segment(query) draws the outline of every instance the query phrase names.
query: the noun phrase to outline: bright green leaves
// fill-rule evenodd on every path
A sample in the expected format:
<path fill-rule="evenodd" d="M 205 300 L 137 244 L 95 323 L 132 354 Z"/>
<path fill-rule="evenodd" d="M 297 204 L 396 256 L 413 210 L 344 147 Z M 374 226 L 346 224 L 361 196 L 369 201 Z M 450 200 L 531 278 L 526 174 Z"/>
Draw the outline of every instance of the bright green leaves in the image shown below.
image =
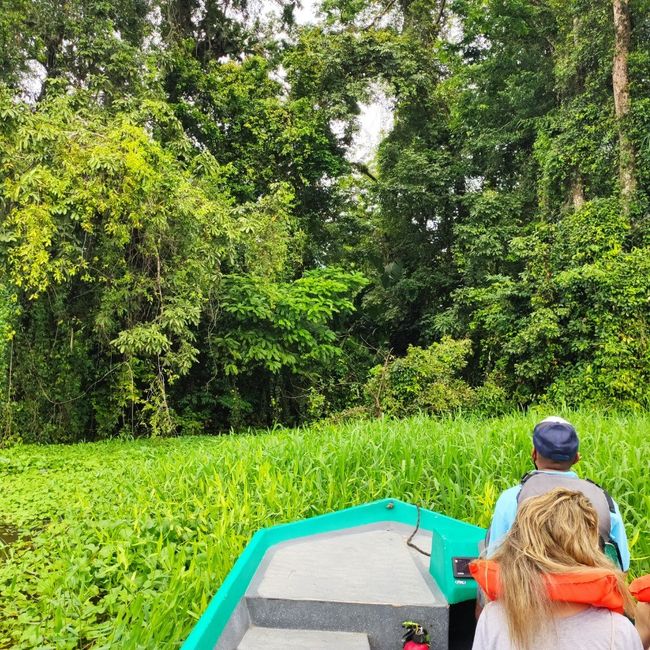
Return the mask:
<path fill-rule="evenodd" d="M 542 209 L 549 215 L 556 213 L 572 194 L 579 192 L 581 200 L 610 195 L 616 186 L 616 140 L 617 136 L 614 119 L 609 106 L 603 105 L 599 98 L 582 96 L 567 102 L 540 121 L 538 134 L 534 147 L 535 157 L 540 167 L 541 176 L 538 187 Z"/>
<path fill-rule="evenodd" d="M 459 377 L 459 373 L 466 367 L 471 348 L 471 341 L 467 339 L 457 341 L 445 336 L 440 343 L 435 343 L 426 349 L 410 346 L 405 357 L 387 361 L 384 365 L 375 366 L 371 371 L 369 380 L 365 387 L 367 395 L 377 415 L 383 414 L 403 417 L 420 411 L 432 414 L 438 414 L 473 405 L 475 391 Z"/>
<path fill-rule="evenodd" d="M 349 169 L 328 122 L 332 116 L 317 97 L 295 93 L 281 81 L 282 69 L 274 57 L 248 56 L 242 62 L 203 63 L 192 58 L 180 49 L 171 51 L 166 58 L 169 99 L 185 131 L 201 150 L 207 151 L 221 165 L 222 177 L 236 201 L 256 203 L 264 196 L 276 195 L 286 207 L 291 202 L 293 216 L 290 228 L 295 236 L 289 254 L 295 262 L 309 265 L 321 259 L 325 224 L 335 211 L 335 187 L 325 181 L 336 178 Z M 293 64 L 288 56 L 283 62 L 289 67 Z M 293 74 L 290 68 L 286 74 L 291 79 Z M 281 199 L 278 191 L 286 195 Z"/>
<path fill-rule="evenodd" d="M 270 420 L 299 421 L 311 416 L 332 412 L 334 403 L 339 410 L 349 404 L 352 395 L 340 396 L 340 384 L 350 378 L 354 347 L 339 334 L 355 309 L 355 295 L 368 283 L 360 274 L 336 268 L 323 268 L 309 271 L 297 280 L 276 282 L 267 277 L 236 275 L 224 275 L 218 317 L 206 343 L 207 353 L 204 368 L 211 374 L 206 386 L 212 390 L 202 398 L 204 403 L 215 401 L 226 411 L 228 420 L 235 427 L 251 422 L 257 425 L 267 424 Z M 353 387 L 359 387 L 359 379 L 355 378 Z M 368 360 L 355 359 L 361 365 Z"/>
<path fill-rule="evenodd" d="M 498 276 L 488 277 L 486 288 L 458 292 L 457 301 L 472 313 L 470 326 L 481 343 L 484 363 L 499 370 L 517 399 L 523 401 L 545 398 L 575 405 L 589 402 L 625 405 L 629 407 L 645 406 L 650 389 L 648 378 L 648 324 L 650 320 L 648 256 L 647 248 L 629 248 L 631 226 L 616 199 L 602 199 L 587 202 L 580 210 L 569 213 L 557 223 L 540 226 L 534 235 L 513 241 L 512 252 L 526 260 L 525 270 L 516 281 Z"/>
<path fill-rule="evenodd" d="M 153 385 L 164 392 L 164 384 L 188 372 L 196 360 L 195 332 L 208 301 L 217 286 L 222 259 L 234 256 L 239 234 L 228 195 L 204 191 L 204 179 L 194 177 L 141 127 L 125 116 L 109 119 L 98 113 L 71 113 L 67 100 L 56 100 L 25 119 L 21 128 L 5 140 L 7 154 L 3 166 L 6 217 L 3 225 L 10 234 L 4 246 L 10 279 L 20 295 L 27 314 L 36 312 L 38 305 L 50 304 L 59 326 L 76 323 L 83 336 L 70 331 L 70 344 L 61 350 L 47 341 L 19 336 L 18 345 L 31 356 L 36 366 L 43 361 L 43 376 L 60 372 L 70 362 L 94 349 L 96 369 L 78 368 L 79 379 L 95 388 L 98 382 L 113 387 L 113 409 L 126 403 L 119 394 L 123 388 L 117 368 L 125 362 L 131 370 L 131 382 L 126 395 L 128 401 L 139 404 Z M 73 405 L 84 393 L 78 386 L 64 402 Z M 107 407 L 98 391 L 94 408 L 100 411 Z M 29 329 L 29 320 L 20 326 Z"/>
<path fill-rule="evenodd" d="M 454 230 L 456 242 L 455 253 L 455 260 L 466 281 L 479 286 L 484 284 L 488 276 L 494 276 L 513 266 L 517 259 L 509 249 L 510 241 L 518 234 L 521 223 L 521 198 L 516 192 L 508 193 L 504 191 L 498 192 L 492 189 L 487 189 L 481 192 L 468 193 L 463 199 L 468 211 L 466 218 L 456 224 Z"/>
<path fill-rule="evenodd" d="M 295 195 L 286 183 L 271 185 L 269 194 L 262 196 L 257 200 L 248 202 L 239 207 L 236 212 L 240 257 L 239 262 L 250 275 L 269 279 L 282 278 L 300 261 L 302 253 L 303 235 L 298 229 L 297 222 L 292 210 L 295 199 Z"/>
<path fill-rule="evenodd" d="M 67 650 L 91 644 L 99 648 L 174 648 L 181 644 L 253 534 L 257 529 L 368 502 L 391 495 L 473 523 L 488 523 L 496 495 L 517 481 L 530 465 L 530 430 L 548 412 L 540 410 L 499 418 L 457 417 L 368 420 L 342 425 L 322 423 L 306 429 L 265 431 L 262 435 L 184 437 L 166 441 L 116 441 L 96 444 L 18 447 L 0 452 L 0 507 L 3 523 L 13 525 L 21 540 L 0 548 L 11 559 L 0 562 L 0 638 L 5 645 L 19 650 L 50 646 Z M 597 477 L 619 501 L 631 542 L 634 576 L 650 572 L 650 539 L 645 533 L 650 525 L 650 476 L 645 462 L 650 454 L 649 414 L 606 416 L 592 408 L 565 414 L 582 434 L 584 474 Z"/>
<path fill-rule="evenodd" d="M 224 276 L 223 318 L 225 335 L 214 337 L 212 342 L 216 347 L 216 359 L 223 364 L 226 374 L 252 373 L 259 368 L 275 374 L 282 370 L 305 376 L 316 375 L 341 354 L 332 322 L 336 317 L 354 311 L 353 296 L 367 283 L 361 275 L 331 268 L 311 271 L 294 282 L 273 284 L 262 278 L 257 279 L 243 276 Z"/>
<path fill-rule="evenodd" d="M 134 115 L 72 110 L 77 100 L 61 98 L 41 105 L 37 111 L 19 113 L 20 127 L 3 136 L 2 178 L 5 210 L 0 248 L 8 279 L 7 292 L 18 295 L 24 315 L 7 326 L 18 333 L 16 341 L 21 357 L 30 359 L 29 367 L 21 363 L 14 378 L 14 389 L 24 391 L 41 418 L 57 412 L 52 431 L 65 426 L 71 435 L 82 435 L 85 427 L 96 426 L 101 436 L 122 432 L 171 433 L 182 420 L 176 398 L 169 389 L 196 371 L 203 382 L 197 363 L 203 353 L 225 394 L 235 389 L 227 378 L 258 371 L 314 378 L 341 354 L 334 322 L 354 310 L 353 298 L 365 282 L 359 274 L 324 268 L 298 275 L 305 237 L 295 217 L 295 192 L 288 182 L 267 182 L 267 191 L 245 201 L 236 201 L 229 192 L 231 168 L 224 167 L 206 150 L 187 161 L 189 148 L 173 118 L 152 101 Z M 166 144 L 153 138 L 152 132 L 171 135 Z M 93 401 L 83 400 L 92 391 Z M 213 403 L 223 395 L 209 397 Z"/>
<path fill-rule="evenodd" d="M 564 367 L 549 391 L 551 396 L 571 404 L 593 402 L 602 403 L 613 402 L 633 408 L 647 407 L 650 390 L 650 347 L 648 340 L 650 317 L 650 256 L 647 249 L 637 249 L 626 253 L 619 248 L 602 254 L 592 262 L 559 273 L 556 281 L 557 291 L 570 306 L 571 317 L 562 336 L 558 337 L 570 352 L 574 362 Z"/>
<path fill-rule="evenodd" d="M 483 376 L 495 370 L 510 394 L 521 403 L 549 398 L 575 404 L 587 401 L 639 406 L 647 404 L 647 340 L 648 305 L 634 296 L 647 294 L 647 273 L 640 259 L 648 255 L 645 226 L 638 220 L 646 201 L 642 182 L 630 218 L 618 201 L 618 130 L 614 118 L 611 71 L 613 40 L 611 4 L 581 1 L 532 3 L 459 0 L 453 4 L 463 21 L 462 41 L 448 46 L 455 69 L 446 86 L 452 92 L 452 129 L 461 142 L 461 156 L 467 161 L 465 195 L 454 228 L 454 258 L 462 274 L 460 287 L 453 290 L 451 308 L 432 316 L 433 333 L 471 334 Z M 645 36 L 640 29 L 630 60 L 641 61 Z M 631 102 L 644 125 L 642 91 Z M 635 149 L 643 152 L 642 128 L 635 135 Z M 622 271 L 630 263 L 641 269 L 635 277 Z"/>
<path fill-rule="evenodd" d="M 594 262 L 621 253 L 626 246 L 626 241 L 630 233 L 629 219 L 622 212 L 619 201 L 615 199 L 601 199 L 588 202 L 581 209 L 566 215 L 557 226 L 557 250 L 562 252 L 554 258 L 556 263 L 560 259 L 566 262 L 571 262 L 571 266 Z"/>
<path fill-rule="evenodd" d="M 384 364 L 375 366 L 369 373 L 369 379 L 364 388 L 369 412 L 376 414 L 403 417 L 418 413 L 441 414 L 463 410 L 484 411 L 495 414 L 508 409 L 507 395 L 494 376 L 488 378 L 481 386 L 474 388 L 463 377 L 472 352 L 472 342 L 468 339 L 455 340 L 445 335 L 440 341 L 425 348 L 410 346 L 405 356 L 398 358 L 387 357 Z"/>

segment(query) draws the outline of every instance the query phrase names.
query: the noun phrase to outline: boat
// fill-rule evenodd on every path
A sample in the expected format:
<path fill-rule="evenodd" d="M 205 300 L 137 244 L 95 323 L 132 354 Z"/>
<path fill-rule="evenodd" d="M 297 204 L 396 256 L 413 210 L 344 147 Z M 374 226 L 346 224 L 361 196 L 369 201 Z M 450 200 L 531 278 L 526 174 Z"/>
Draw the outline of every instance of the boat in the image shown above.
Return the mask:
<path fill-rule="evenodd" d="M 485 535 L 484 529 L 396 499 L 384 499 L 370 503 L 261 530 L 254 535 L 183 644 L 182 650 L 395 650 L 402 649 L 402 621 L 417 621 L 429 631 L 431 650 L 465 650 L 471 648 L 475 625 L 474 609 L 477 587 L 468 570 L 468 563 L 478 555 L 478 548 Z"/>

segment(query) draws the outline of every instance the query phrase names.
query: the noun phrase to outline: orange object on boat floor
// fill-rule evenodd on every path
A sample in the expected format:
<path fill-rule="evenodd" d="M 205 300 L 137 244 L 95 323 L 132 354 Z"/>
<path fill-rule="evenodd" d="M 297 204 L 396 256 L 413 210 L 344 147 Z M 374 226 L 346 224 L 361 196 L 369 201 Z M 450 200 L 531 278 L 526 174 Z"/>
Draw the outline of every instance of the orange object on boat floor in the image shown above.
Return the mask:
<path fill-rule="evenodd" d="M 650 602 L 650 574 L 636 579 L 630 584 L 630 591 L 637 600 L 641 602 Z"/>
<path fill-rule="evenodd" d="M 616 576 L 614 572 L 607 569 L 595 569 L 584 574 L 580 573 L 546 574 L 545 579 L 549 597 L 552 601 L 588 604 L 597 607 L 606 608 L 619 613 L 624 613 L 623 598 L 618 588 Z M 470 565 L 470 571 L 473 577 L 490 600 L 498 600 L 501 590 L 498 563 L 491 560 L 475 560 Z"/>

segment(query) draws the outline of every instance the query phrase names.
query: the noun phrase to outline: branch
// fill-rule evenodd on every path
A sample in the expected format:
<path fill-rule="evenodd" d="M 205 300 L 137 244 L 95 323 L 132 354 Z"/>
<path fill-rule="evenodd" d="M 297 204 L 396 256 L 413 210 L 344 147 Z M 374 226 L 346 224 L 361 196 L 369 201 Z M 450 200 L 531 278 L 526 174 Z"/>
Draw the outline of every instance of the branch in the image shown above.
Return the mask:
<path fill-rule="evenodd" d="M 378 182 L 378 179 L 374 176 L 366 165 L 362 163 L 354 162 L 353 161 L 352 166 L 360 172 L 370 178 L 373 182 Z"/>
<path fill-rule="evenodd" d="M 362 28 L 363 31 L 365 31 L 374 27 L 375 27 L 379 20 L 381 20 L 392 8 L 395 4 L 397 0 L 390 0 L 384 8 L 367 26 Z"/>
<path fill-rule="evenodd" d="M 434 23 L 435 33 L 436 37 L 439 34 L 441 26 L 442 21 L 444 17 L 444 13 L 446 6 L 446 0 L 441 0 L 437 17 Z"/>

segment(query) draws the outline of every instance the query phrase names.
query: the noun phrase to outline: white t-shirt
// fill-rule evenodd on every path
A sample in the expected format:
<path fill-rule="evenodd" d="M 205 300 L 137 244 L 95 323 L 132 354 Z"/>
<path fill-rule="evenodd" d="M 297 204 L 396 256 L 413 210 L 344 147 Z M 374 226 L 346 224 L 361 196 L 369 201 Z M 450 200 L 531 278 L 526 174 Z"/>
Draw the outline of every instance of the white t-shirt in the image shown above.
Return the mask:
<path fill-rule="evenodd" d="M 568 617 L 554 619 L 546 633 L 533 644 L 534 650 L 643 650 L 640 637 L 632 623 L 625 617 L 606 609 L 591 607 L 581 612 Z M 478 622 L 472 650 L 515 650 L 510 639 L 504 608 L 497 602 L 490 602 L 484 609 Z"/>

